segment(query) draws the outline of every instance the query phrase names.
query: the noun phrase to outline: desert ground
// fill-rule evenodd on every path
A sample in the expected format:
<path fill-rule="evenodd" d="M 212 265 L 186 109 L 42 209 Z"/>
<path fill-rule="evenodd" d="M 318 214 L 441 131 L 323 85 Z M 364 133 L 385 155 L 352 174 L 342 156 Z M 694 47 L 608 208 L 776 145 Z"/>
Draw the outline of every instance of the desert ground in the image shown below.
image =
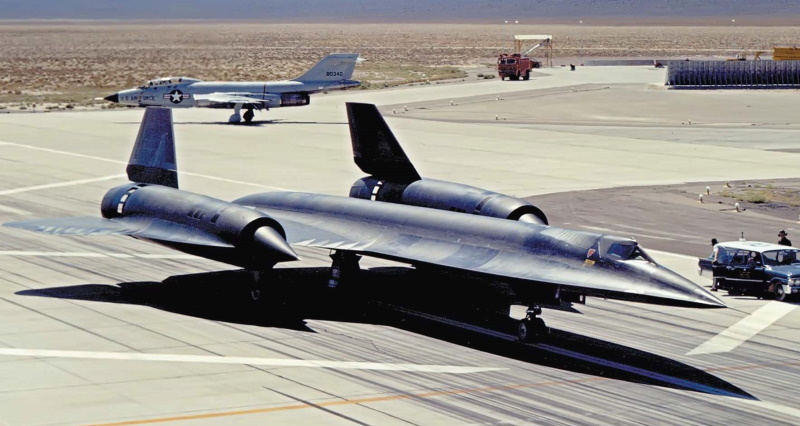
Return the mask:
<path fill-rule="evenodd" d="M 360 64 L 355 77 L 365 82 L 364 89 L 404 84 L 415 84 L 464 78 L 475 79 L 478 73 L 491 72 L 495 55 L 512 50 L 513 34 L 552 34 L 554 38 L 554 56 L 556 66 L 591 58 L 734 57 L 738 52 L 751 54 L 757 50 L 771 51 L 771 46 L 792 46 L 800 39 L 800 27 L 760 26 L 630 26 L 463 24 L 272 24 L 221 22 L 89 22 L 84 21 L 24 22 L 2 21 L 0 28 L 0 108 L 33 110 L 34 103 L 40 110 L 69 109 L 104 104 L 93 99 L 124 88 L 137 86 L 149 79 L 171 75 L 190 76 L 207 80 L 271 80 L 296 77 L 327 53 L 351 51 L 359 52 L 367 61 Z"/>

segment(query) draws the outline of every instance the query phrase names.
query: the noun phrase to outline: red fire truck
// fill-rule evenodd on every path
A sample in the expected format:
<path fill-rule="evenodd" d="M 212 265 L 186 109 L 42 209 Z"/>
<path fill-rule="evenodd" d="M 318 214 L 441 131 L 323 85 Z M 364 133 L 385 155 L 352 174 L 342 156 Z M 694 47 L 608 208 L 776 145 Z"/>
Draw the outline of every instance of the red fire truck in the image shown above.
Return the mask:
<path fill-rule="evenodd" d="M 497 66 L 499 77 L 503 80 L 507 77 L 511 80 L 518 80 L 521 78 L 524 80 L 529 80 L 531 69 L 541 67 L 541 63 L 527 56 L 523 56 L 518 53 L 513 54 L 503 54 L 498 57 Z"/>
<path fill-rule="evenodd" d="M 498 74 L 502 81 L 507 77 L 511 80 L 529 80 L 532 68 L 540 68 L 544 65 L 539 61 L 528 56 L 529 53 L 538 48 L 543 47 L 544 51 L 546 66 L 552 67 L 552 35 L 514 35 L 514 54 L 502 54 L 498 57 L 497 64 Z M 521 54 L 524 41 L 537 41 L 539 42 L 534 46 Z"/>

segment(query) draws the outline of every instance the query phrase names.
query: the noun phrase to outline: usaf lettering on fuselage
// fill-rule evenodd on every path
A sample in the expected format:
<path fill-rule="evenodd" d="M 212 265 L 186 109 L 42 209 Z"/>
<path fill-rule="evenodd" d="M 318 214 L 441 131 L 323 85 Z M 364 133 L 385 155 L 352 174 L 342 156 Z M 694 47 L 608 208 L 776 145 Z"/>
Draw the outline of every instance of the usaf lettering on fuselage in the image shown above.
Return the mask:
<path fill-rule="evenodd" d="M 123 101 L 153 101 L 156 99 L 155 96 L 151 95 L 132 95 L 128 96 L 124 96 L 119 98 Z"/>

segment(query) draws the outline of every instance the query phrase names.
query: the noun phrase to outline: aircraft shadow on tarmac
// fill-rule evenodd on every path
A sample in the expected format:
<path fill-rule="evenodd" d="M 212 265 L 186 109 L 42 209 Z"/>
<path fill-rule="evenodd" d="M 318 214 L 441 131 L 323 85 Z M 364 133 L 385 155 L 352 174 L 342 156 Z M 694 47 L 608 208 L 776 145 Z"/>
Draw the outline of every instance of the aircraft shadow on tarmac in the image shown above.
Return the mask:
<path fill-rule="evenodd" d="M 174 122 L 174 126 L 187 125 L 226 125 L 248 127 L 261 127 L 265 126 L 289 124 L 300 125 L 306 124 L 313 125 L 348 125 L 348 122 L 331 122 L 309 121 L 298 121 L 290 120 L 275 119 L 271 120 L 254 120 L 249 123 L 244 122 L 238 123 L 231 123 L 227 121 L 210 121 L 188 122 Z M 114 124 L 140 124 L 140 122 L 117 122 Z"/>
<path fill-rule="evenodd" d="M 492 321 L 492 331 L 487 331 L 485 310 L 469 305 L 463 295 L 473 291 L 470 283 L 458 282 L 458 292 L 430 289 L 430 278 L 423 279 L 418 275 L 426 272 L 403 267 L 375 268 L 363 271 L 357 285 L 340 284 L 336 289 L 329 289 L 330 267 L 314 268 L 277 268 L 270 282 L 282 290 L 280 295 L 271 293 L 258 302 L 253 302 L 249 292 L 250 275 L 244 271 L 228 271 L 172 276 L 161 282 L 130 282 L 117 285 L 90 284 L 19 291 L 18 295 L 150 306 L 157 309 L 210 320 L 312 332 L 305 320 L 339 321 L 386 325 L 486 352 L 543 366 L 612 379 L 703 393 L 756 400 L 753 396 L 732 384 L 695 367 L 658 355 L 563 330 L 553 329 L 540 344 L 520 344 L 514 336 L 515 322 L 510 320 L 507 327 Z M 473 293 L 468 300 L 492 301 L 487 291 L 475 298 Z M 433 318 L 457 318 L 458 324 Z M 485 282 L 480 287 L 489 289 Z"/>

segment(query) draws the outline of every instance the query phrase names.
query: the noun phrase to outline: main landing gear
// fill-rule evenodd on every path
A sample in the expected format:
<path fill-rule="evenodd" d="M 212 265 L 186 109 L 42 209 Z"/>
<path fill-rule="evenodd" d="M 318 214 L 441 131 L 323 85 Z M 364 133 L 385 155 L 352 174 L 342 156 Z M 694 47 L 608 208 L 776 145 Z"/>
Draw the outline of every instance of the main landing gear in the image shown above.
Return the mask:
<path fill-rule="evenodd" d="M 236 123 L 240 123 L 241 121 L 241 117 L 240 112 L 243 105 L 244 104 L 235 104 L 234 107 L 234 112 L 229 118 L 229 123 L 235 124 Z"/>
<path fill-rule="evenodd" d="M 357 275 L 360 270 L 359 262 L 361 258 L 361 256 L 355 253 L 333 250 L 330 255 L 332 260 L 331 275 L 328 284 L 328 288 L 335 288 L 344 280 L 346 281 L 351 279 Z"/>
<path fill-rule="evenodd" d="M 538 317 L 542 311 L 541 307 L 538 305 L 531 305 L 526 312 L 526 317 L 519 322 L 517 330 L 518 338 L 520 342 L 525 343 L 539 342 L 547 336 L 550 331 L 543 320 Z"/>
<path fill-rule="evenodd" d="M 254 116 L 253 107 L 248 107 L 243 115 L 243 118 L 246 123 L 251 123 Z"/>

